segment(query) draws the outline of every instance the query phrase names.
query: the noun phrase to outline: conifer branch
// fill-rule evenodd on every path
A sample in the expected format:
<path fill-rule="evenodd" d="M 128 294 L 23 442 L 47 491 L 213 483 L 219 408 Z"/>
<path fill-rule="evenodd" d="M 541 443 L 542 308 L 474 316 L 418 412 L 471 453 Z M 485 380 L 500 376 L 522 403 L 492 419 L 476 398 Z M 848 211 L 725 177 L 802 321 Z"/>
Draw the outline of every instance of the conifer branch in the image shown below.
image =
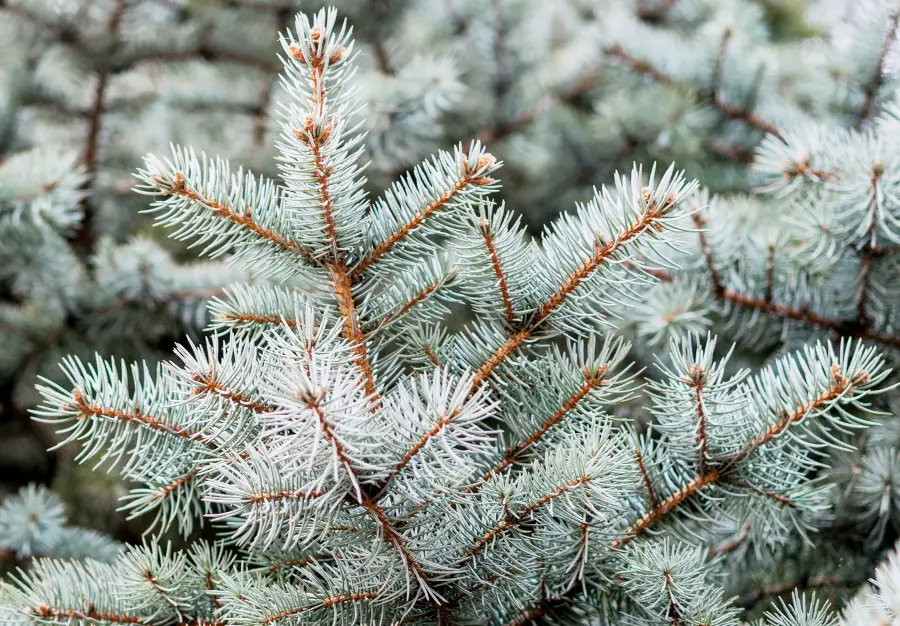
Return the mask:
<path fill-rule="evenodd" d="M 25 609 L 28 614 L 45 619 L 50 618 L 60 620 L 76 620 L 87 619 L 95 622 L 115 624 L 127 624 L 137 626 L 159 626 L 139 616 L 131 614 L 102 611 L 89 608 L 85 609 L 71 609 L 41 605 L 36 607 L 29 607 Z"/>
<path fill-rule="evenodd" d="M 211 441 L 200 433 L 174 424 L 170 424 L 164 420 L 153 416 L 143 414 L 137 409 L 133 411 L 128 411 L 92 404 L 85 398 L 79 390 L 75 389 L 71 392 L 75 404 L 61 407 L 62 411 L 77 411 L 79 419 L 104 418 L 128 424 L 138 425 L 155 431 L 193 442 L 201 443 L 214 448 Z"/>
<path fill-rule="evenodd" d="M 366 602 L 378 599 L 379 594 L 375 592 L 360 592 L 354 593 L 340 594 L 323 598 L 317 602 L 294 608 L 283 611 L 277 614 L 266 617 L 260 622 L 261 626 L 265 626 L 276 623 L 293 616 L 298 615 L 322 608 L 329 608 L 338 605 L 353 602 Z"/>
<path fill-rule="evenodd" d="M 519 457 L 527 450 L 543 438 L 548 431 L 560 422 L 586 398 L 589 393 L 603 384 L 605 375 L 609 368 L 609 365 L 601 365 L 595 373 L 591 373 L 588 368 L 584 368 L 585 383 L 570 396 L 554 414 L 549 417 L 533 432 L 524 440 L 506 450 L 502 459 L 493 467 L 482 475 L 478 484 L 485 482 L 494 476 L 499 474 L 518 461 Z M 477 485 L 471 489 L 477 490 Z"/>
<path fill-rule="evenodd" d="M 476 555 L 486 546 L 498 536 L 528 520 L 528 515 L 538 509 L 546 505 L 556 498 L 592 480 L 590 475 L 585 474 L 564 484 L 521 508 L 513 514 L 508 515 L 495 526 L 486 532 L 469 548 L 463 553 L 462 562 L 467 561 Z"/>
<path fill-rule="evenodd" d="M 408 547 L 407 542 L 391 522 L 383 508 L 375 501 L 369 498 L 365 498 L 362 503 L 363 507 L 379 525 L 381 529 L 381 538 L 397 552 L 408 571 L 418 583 L 426 595 L 438 602 L 439 598 L 432 589 L 427 571 Z"/>
<path fill-rule="evenodd" d="M 446 427 L 463 411 L 459 408 L 440 416 L 433 426 L 418 439 L 406 452 L 377 491 L 380 491 L 387 487 L 393 477 L 403 471 L 403 470 L 422 449 L 428 442 L 436 436 Z"/>
<path fill-rule="evenodd" d="M 704 403 L 704 390 L 706 373 L 702 370 L 698 364 L 694 364 L 691 369 L 691 379 L 690 383 L 694 390 L 694 394 L 695 408 L 697 416 L 697 438 L 699 446 L 699 461 L 698 465 L 701 474 L 705 474 L 707 465 L 708 455 L 708 430 L 707 415 Z"/>
<path fill-rule="evenodd" d="M 634 453 L 639 472 L 647 494 L 649 507 L 652 510 L 657 508 L 657 498 L 648 472 L 645 466 L 642 455 L 639 450 L 635 449 Z"/>
<path fill-rule="evenodd" d="M 794 308 L 775 302 L 766 302 L 764 298 L 760 298 L 731 289 L 723 287 L 721 293 L 713 293 L 717 299 L 746 309 L 758 311 L 774 317 L 799 322 L 829 331 L 838 336 L 847 336 L 867 340 L 894 349 L 900 349 L 900 336 L 865 328 L 860 328 L 854 324 L 820 315 L 807 311 Z M 660 270 L 653 270 L 651 274 L 663 282 L 670 282 L 674 280 L 674 276 L 670 273 Z"/>
<path fill-rule="evenodd" d="M 728 553 L 736 549 L 742 545 L 749 535 L 751 527 L 750 522 L 745 522 L 741 527 L 740 531 L 736 535 L 730 539 L 713 547 L 709 548 L 708 553 L 709 557 Z"/>
<path fill-rule="evenodd" d="M 293 328 L 298 326 L 298 322 L 296 319 L 277 316 L 232 312 L 224 312 L 217 315 L 216 319 L 223 321 L 232 321 L 244 324 L 255 324 L 271 326 L 279 326 L 283 324 Z"/>
<path fill-rule="evenodd" d="M 801 421 L 809 415 L 826 407 L 849 392 L 853 388 L 868 382 L 869 375 L 865 370 L 851 380 L 842 376 L 836 365 L 832 369 L 833 383 L 816 398 L 797 407 L 792 413 L 784 415 L 756 439 L 750 442 L 721 469 L 716 466 L 709 467 L 707 471 L 700 474 L 685 484 L 677 491 L 630 525 L 621 537 L 613 541 L 612 545 L 614 549 L 620 548 L 634 540 L 701 490 L 723 480 L 725 470 L 746 460 L 749 456 L 781 434 L 793 424 Z M 765 494 L 781 502 L 785 503 L 783 494 Z"/>
<path fill-rule="evenodd" d="M 421 304 L 448 282 L 448 277 L 442 276 L 437 279 L 404 301 L 400 306 L 393 310 L 383 317 L 372 327 L 365 330 L 366 335 L 370 335 L 375 333 L 393 321 L 401 317 L 413 309 Z M 454 277 L 449 277 L 450 281 Z"/>
<path fill-rule="evenodd" d="M 491 178 L 477 175 L 478 172 L 489 166 L 494 162 L 494 158 L 489 154 L 483 154 L 473 167 L 466 165 L 466 173 L 448 189 L 426 206 L 418 210 L 416 214 L 407 222 L 399 226 L 388 238 L 381 242 L 365 256 L 361 259 L 354 269 L 354 274 L 359 275 L 366 271 L 382 257 L 444 207 L 464 190 L 471 186 L 483 186 L 492 184 L 497 181 Z"/>
<path fill-rule="evenodd" d="M 672 626 L 678 626 L 679 622 L 680 612 L 672 590 L 672 582 L 671 575 L 668 571 L 664 571 L 664 586 L 668 600 L 668 610 L 667 614 Z"/>
<path fill-rule="evenodd" d="M 475 389 L 488 379 L 495 369 L 530 339 L 552 313 L 558 309 L 578 288 L 588 277 L 647 229 L 652 228 L 662 228 L 660 219 L 665 215 L 666 209 L 676 202 L 674 198 L 668 198 L 666 206 L 653 205 L 613 239 L 603 244 L 595 244 L 594 254 L 564 280 L 562 284 L 540 305 L 532 318 L 521 327 L 510 334 L 505 342 L 481 365 L 474 378 L 472 387 Z"/>
<path fill-rule="evenodd" d="M 242 393 L 231 390 L 219 383 L 213 374 L 205 375 L 194 373 L 191 378 L 201 385 L 192 390 L 192 395 L 211 394 L 220 397 L 232 403 L 246 408 L 256 413 L 268 413 L 276 410 L 276 407 Z"/>
<path fill-rule="evenodd" d="M 154 496 L 155 500 L 162 500 L 170 496 L 181 489 L 185 488 L 192 480 L 194 480 L 199 472 L 199 468 L 195 468 L 189 472 L 158 489 Z"/>
<path fill-rule="evenodd" d="M 607 54 L 619 60 L 631 70 L 645 75 L 661 85 L 685 87 L 682 83 L 654 67 L 650 64 L 631 55 L 619 43 L 615 43 L 605 50 Z M 766 133 L 779 137 L 783 136 L 779 128 L 750 111 L 737 105 L 725 102 L 716 95 L 709 101 L 709 105 L 727 117 L 736 120 L 743 121 L 748 125 Z"/>
<path fill-rule="evenodd" d="M 253 219 L 251 206 L 246 207 L 245 213 L 242 215 L 226 204 L 206 196 L 187 184 L 184 174 L 176 170 L 172 175 L 172 183 L 159 176 L 153 177 L 153 181 L 162 193 L 166 195 L 181 197 L 208 209 L 215 215 L 243 228 L 264 240 L 270 242 L 279 248 L 302 256 L 311 264 L 320 266 L 319 260 L 314 257 L 310 251 L 296 242 L 263 226 Z"/>

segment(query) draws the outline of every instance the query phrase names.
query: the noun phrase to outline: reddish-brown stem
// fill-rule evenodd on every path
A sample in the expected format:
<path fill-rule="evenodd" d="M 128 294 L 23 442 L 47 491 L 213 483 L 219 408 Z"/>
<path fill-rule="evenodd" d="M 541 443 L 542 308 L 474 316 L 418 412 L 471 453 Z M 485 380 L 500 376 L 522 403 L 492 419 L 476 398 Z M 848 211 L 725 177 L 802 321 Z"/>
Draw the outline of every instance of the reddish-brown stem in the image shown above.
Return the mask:
<path fill-rule="evenodd" d="M 720 544 L 709 549 L 708 554 L 710 557 L 731 552 L 740 546 L 746 539 L 748 537 L 751 526 L 749 522 L 745 522 L 738 533 L 730 539 Z"/>
<path fill-rule="evenodd" d="M 399 474 L 404 469 L 429 441 L 439 434 L 446 427 L 461 413 L 461 409 L 457 409 L 441 416 L 428 431 L 427 431 L 410 447 L 397 464 L 392 472 L 390 477 L 385 481 L 385 486 L 393 476 Z"/>
<path fill-rule="evenodd" d="M 366 498 L 362 504 L 366 511 L 380 524 L 382 531 L 382 538 L 399 553 L 410 574 L 424 586 L 429 587 L 429 578 L 424 568 L 415 556 L 409 549 L 406 541 L 403 537 L 395 528 L 380 505 L 372 499 Z"/>
<path fill-rule="evenodd" d="M 195 373 L 191 377 L 201 385 L 192 391 L 193 395 L 210 394 L 214 394 L 233 403 L 244 407 L 256 413 L 268 413 L 274 411 L 275 407 L 259 400 L 254 399 L 244 394 L 230 390 L 224 386 L 218 383 L 213 375 L 205 376 Z"/>
<path fill-rule="evenodd" d="M 872 216 L 872 221 L 867 234 L 868 239 L 862 251 L 862 259 L 858 277 L 857 298 L 857 322 L 861 328 L 867 328 L 869 324 L 867 310 L 867 306 L 872 266 L 877 255 L 874 251 L 876 223 L 874 216 L 877 209 L 879 190 L 879 182 L 884 172 L 884 168 L 879 162 L 873 166 L 871 178 L 871 200 L 868 209 Z"/>
<path fill-rule="evenodd" d="M 714 96 L 708 103 L 714 108 L 724 115 L 732 119 L 743 121 L 750 126 L 767 133 L 782 137 L 781 131 L 771 123 L 763 119 L 756 114 L 737 105 L 727 103 Z M 643 74 L 661 85 L 680 85 L 679 81 L 660 71 L 648 63 L 637 58 L 626 52 L 620 44 L 616 43 L 606 50 L 607 54 L 618 59 L 631 70 Z"/>
<path fill-rule="evenodd" d="M 318 498 L 326 495 L 326 492 L 305 490 L 282 490 L 280 491 L 275 491 L 259 492 L 252 494 L 248 500 L 249 504 L 258 504 L 266 502 L 270 502 L 288 500 L 308 500 Z"/>
<path fill-rule="evenodd" d="M 695 410 L 698 418 L 697 435 L 699 446 L 699 466 L 701 475 L 706 473 L 708 450 L 708 421 L 706 411 L 704 405 L 704 386 L 706 373 L 702 371 L 698 364 L 694 364 L 691 368 L 691 376 L 690 383 L 694 390 Z"/>
<path fill-rule="evenodd" d="M 161 500 L 167 497 L 171 494 L 180 489 L 196 477 L 199 471 L 198 469 L 194 469 L 168 484 L 158 489 L 154 495 L 155 500 Z"/>
<path fill-rule="evenodd" d="M 361 328 L 355 301 L 352 291 L 353 285 L 351 277 L 346 267 L 340 263 L 329 266 L 331 275 L 333 290 L 343 321 L 344 328 L 343 335 L 351 344 L 351 348 L 355 356 L 355 362 L 363 377 L 366 395 L 375 400 L 379 397 L 364 335 Z"/>
<path fill-rule="evenodd" d="M 832 368 L 833 383 L 817 397 L 795 409 L 792 413 L 784 415 L 756 439 L 748 444 L 731 462 L 733 464 L 740 463 L 757 450 L 785 431 L 789 426 L 805 418 L 808 414 L 823 408 L 840 397 L 851 388 L 866 383 L 868 379 L 868 372 L 862 371 L 852 380 L 844 377 L 835 364 Z"/>
<path fill-rule="evenodd" d="M 370 330 L 365 331 L 367 334 L 374 333 L 395 319 L 404 315 L 421 303 L 434 293 L 445 281 L 445 277 L 441 277 L 407 300 L 398 308 L 390 312 L 386 315 Z"/>
<path fill-rule="evenodd" d="M 428 344 L 423 344 L 423 351 L 427 358 L 436 366 L 440 366 L 441 364 L 439 359 L 432 349 L 430 348 Z"/>
<path fill-rule="evenodd" d="M 676 602 L 672 592 L 672 579 L 667 569 L 664 573 L 664 585 L 669 603 L 668 612 L 668 616 L 671 621 L 671 626 L 679 626 L 679 617 L 680 613 Z"/>
<path fill-rule="evenodd" d="M 730 461 L 729 465 L 741 463 L 757 450 L 785 431 L 788 427 L 800 421 L 812 412 L 822 409 L 848 391 L 850 387 L 865 383 L 868 379 L 867 372 L 861 372 L 852 380 L 842 376 L 835 365 L 832 372 L 833 383 L 817 397 L 795 409 L 792 413 L 783 416 L 756 439 L 752 441 Z M 631 542 L 702 489 L 721 480 L 719 467 L 712 467 L 686 484 L 674 494 L 654 507 L 628 527 L 623 536 L 611 543 L 613 548 L 619 548 Z M 764 493 L 769 497 L 773 497 L 783 504 L 789 504 L 781 494 Z"/>
<path fill-rule="evenodd" d="M 90 608 L 78 610 L 53 607 L 43 604 L 36 607 L 27 607 L 24 612 L 46 619 L 53 618 L 58 621 L 66 620 L 78 621 L 86 619 L 98 622 L 107 622 L 117 624 L 129 624 L 139 626 L 153 626 L 151 622 L 147 621 L 140 616 L 123 613 L 100 611 Z"/>
<path fill-rule="evenodd" d="M 480 227 L 482 237 L 491 263 L 492 269 L 495 275 L 506 315 L 507 323 L 511 325 L 514 323 L 515 315 L 512 302 L 509 291 L 507 279 L 502 267 L 495 245 L 494 236 L 489 223 L 483 221 Z"/>
<path fill-rule="evenodd" d="M 648 503 L 651 510 L 657 508 L 657 499 L 652 484 L 651 480 L 644 463 L 643 458 L 639 450 L 635 450 L 634 453 L 640 474 L 646 491 L 648 495 Z"/>
<path fill-rule="evenodd" d="M 301 567 L 320 561 L 329 559 L 331 557 L 317 556 L 315 557 L 311 557 L 299 559 L 295 559 L 268 565 L 267 568 L 270 572 L 276 572 L 283 569 L 291 569 L 297 567 Z"/>
<path fill-rule="evenodd" d="M 661 502 L 629 526 L 624 535 L 612 543 L 612 548 L 619 548 L 629 543 L 641 535 L 648 529 L 682 504 L 696 493 L 706 487 L 719 481 L 720 477 L 718 468 L 712 468 L 705 474 L 695 478 L 686 484 L 674 494 Z"/>
<path fill-rule="evenodd" d="M 255 324 L 276 325 L 284 324 L 291 327 L 299 325 L 295 319 L 268 315 L 241 313 L 222 313 L 216 317 L 217 320 L 224 321 L 233 321 L 247 324 L 251 323 Z"/>
<path fill-rule="evenodd" d="M 330 175 L 333 168 L 326 166 L 322 151 L 323 138 L 332 135 L 327 129 L 322 134 L 312 132 L 309 144 L 313 158 L 315 176 L 317 180 L 323 219 L 326 234 L 332 249 L 332 256 L 337 262 L 338 250 L 338 238 L 333 215 L 333 201 L 330 190 Z M 316 76 L 315 72 L 320 70 L 314 70 L 314 76 Z M 322 81 L 321 75 L 318 81 Z"/>
<path fill-rule="evenodd" d="M 314 414 L 318 422 L 321 433 L 324 438 L 332 447 L 337 458 L 350 476 L 353 478 L 355 483 L 358 484 L 358 476 L 352 461 L 347 454 L 342 443 L 337 438 L 330 423 L 326 414 L 317 399 L 311 399 L 306 402 L 308 407 Z"/>
<path fill-rule="evenodd" d="M 706 223 L 706 218 L 698 212 L 693 212 L 692 218 L 698 230 L 698 236 L 701 247 L 715 292 L 719 294 L 724 291 L 724 286 L 720 275 L 717 270 L 714 257 L 705 230 Z"/>

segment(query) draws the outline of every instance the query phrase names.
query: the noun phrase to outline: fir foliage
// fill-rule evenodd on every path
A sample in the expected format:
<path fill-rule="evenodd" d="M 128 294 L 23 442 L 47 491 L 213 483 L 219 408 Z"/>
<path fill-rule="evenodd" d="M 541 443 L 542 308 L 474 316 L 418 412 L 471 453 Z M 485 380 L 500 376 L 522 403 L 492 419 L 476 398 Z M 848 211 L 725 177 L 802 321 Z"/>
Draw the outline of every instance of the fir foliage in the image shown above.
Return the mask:
<path fill-rule="evenodd" d="M 168 158 L 148 156 L 138 176 L 160 224 L 213 256 L 223 255 L 265 281 L 232 288 L 211 302 L 213 336 L 177 347 L 174 359 L 157 368 L 68 358 L 61 363 L 67 382 L 45 381 L 35 418 L 54 424 L 66 441 L 80 442 L 79 459 L 113 467 L 138 484 L 125 503 L 133 515 L 153 515 L 155 534 L 174 529 L 191 540 L 191 548 L 176 551 L 155 537 L 122 553 L 113 562 L 44 560 L 1 587 L 3 622 L 172 624 L 481 623 L 739 624 L 740 608 L 722 586 L 727 567 L 807 541 L 834 524 L 831 474 L 861 437 L 877 439 L 892 381 L 882 350 L 893 348 L 890 304 L 881 309 L 857 290 L 856 308 L 837 305 L 847 294 L 831 279 L 849 254 L 859 266 L 893 243 L 893 167 L 889 108 L 864 131 L 790 133 L 747 113 L 732 116 L 766 133 L 754 166 L 765 188 L 763 198 L 728 200 L 744 212 L 719 218 L 721 204 L 676 170 L 634 167 L 531 239 L 514 216 L 492 199 L 501 162 L 478 141 L 434 156 L 370 202 L 365 186 L 351 29 L 330 9 L 299 17 L 282 38 L 281 184 L 176 146 Z M 778 336 L 781 354 L 753 373 L 701 332 L 711 328 L 749 344 Z M 836 623 L 826 603 L 797 595 L 766 612 L 763 623 L 777 626 Z M 834 222 L 814 241 L 800 211 L 787 216 L 797 228 L 780 230 L 773 208 L 785 202 L 833 207 Z M 635 329 L 635 354 L 659 353 L 645 387 L 629 355 L 633 346 L 609 333 Z M 447 326 L 448 306 L 469 305 L 477 317 L 461 332 Z M 220 537 L 215 544 L 192 538 L 194 529 L 209 523 Z M 683 315 L 653 314 L 658 303 L 677 304 Z M 639 398 L 647 419 L 622 414 Z M 732 107 L 713 93 L 712 108 L 728 114 Z M 816 340 L 809 327 L 846 336 Z"/>

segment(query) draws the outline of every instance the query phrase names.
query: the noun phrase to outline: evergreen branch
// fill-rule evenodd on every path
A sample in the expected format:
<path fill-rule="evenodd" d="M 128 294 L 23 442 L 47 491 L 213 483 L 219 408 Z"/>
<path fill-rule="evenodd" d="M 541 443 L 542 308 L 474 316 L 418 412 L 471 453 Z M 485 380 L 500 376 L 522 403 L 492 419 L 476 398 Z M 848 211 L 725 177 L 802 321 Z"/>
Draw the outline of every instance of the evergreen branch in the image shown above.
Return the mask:
<path fill-rule="evenodd" d="M 435 437 L 446 427 L 462 412 L 462 407 L 441 415 L 430 429 L 425 433 L 404 453 L 402 457 L 378 491 L 385 488 L 389 483 L 392 477 L 400 473 L 431 439 Z"/>
<path fill-rule="evenodd" d="M 295 131 L 295 136 L 309 146 L 313 159 L 313 166 L 317 183 L 318 191 L 325 231 L 331 247 L 333 260 L 337 261 L 338 251 L 338 237 L 333 215 L 334 208 L 330 190 L 330 173 L 332 168 L 326 166 L 322 153 L 322 143 L 328 139 L 333 129 L 327 126 L 322 133 L 314 133 L 312 117 L 307 117 L 305 132 Z M 322 74 L 322 60 L 313 63 L 313 68 L 314 93 L 319 93 L 320 85 L 324 85 L 324 80 Z"/>
<path fill-rule="evenodd" d="M 285 569 L 291 569 L 305 566 L 320 561 L 329 559 L 331 557 L 319 556 L 314 556 L 298 559 L 292 559 L 275 563 L 271 563 L 266 566 L 267 570 L 273 573 Z"/>
<path fill-rule="evenodd" d="M 723 471 L 746 460 L 749 456 L 781 434 L 792 425 L 801 421 L 810 414 L 826 407 L 846 394 L 853 388 L 869 381 L 869 374 L 864 370 L 851 380 L 842 376 L 838 368 L 835 364 L 832 369 L 833 382 L 829 387 L 815 398 L 801 405 L 789 414 L 784 415 L 757 438 L 749 443 L 725 465 L 723 470 L 715 466 L 700 474 L 684 485 L 671 496 L 654 507 L 628 527 L 623 536 L 613 541 L 612 545 L 614 549 L 620 548 L 634 540 L 693 496 L 704 488 L 719 483 L 723 478 Z M 782 494 L 771 494 L 780 498 L 778 502 L 784 502 Z"/>
<path fill-rule="evenodd" d="M 251 504 L 257 504 L 276 501 L 287 500 L 309 500 L 325 496 L 326 492 L 311 490 L 296 490 L 292 491 L 258 492 L 250 495 L 247 501 Z"/>
<path fill-rule="evenodd" d="M 876 220 L 872 219 L 868 230 L 866 242 L 862 250 L 862 259 L 857 282 L 857 307 L 858 323 L 860 327 L 865 328 L 869 326 L 867 311 L 867 304 L 871 271 L 875 254 L 872 249 L 876 245 Z M 869 213 L 873 215 L 878 211 L 879 183 L 885 171 L 882 165 L 876 164 L 873 168 L 871 178 L 871 197 L 868 208 Z M 895 18 L 894 27 L 898 24 Z"/>
<path fill-rule="evenodd" d="M 296 242 L 261 225 L 252 216 L 252 209 L 248 205 L 243 216 L 226 204 L 204 195 L 186 183 L 184 174 L 176 170 L 171 175 L 171 182 L 160 176 L 153 176 L 152 180 L 165 195 L 180 197 L 195 203 L 208 209 L 215 215 L 252 233 L 260 238 L 273 244 L 283 250 L 300 255 L 310 263 L 316 265 L 320 264 L 310 251 Z"/>
<path fill-rule="evenodd" d="M 440 277 L 407 299 L 398 307 L 377 321 L 375 326 L 365 331 L 368 336 L 374 334 L 387 325 L 406 314 L 416 307 L 420 305 L 439 289 L 453 279 L 453 276 L 440 276 Z"/>
<path fill-rule="evenodd" d="M 612 541 L 613 549 L 621 548 L 637 538 L 656 523 L 663 519 L 666 515 L 672 512 L 695 494 L 706 487 L 715 484 L 720 480 L 719 468 L 713 467 L 706 474 L 696 477 L 684 485 L 673 495 L 658 503 L 656 507 L 652 509 L 629 526 L 622 537 Z"/>
<path fill-rule="evenodd" d="M 322 435 L 331 446 L 337 458 L 347 472 L 350 479 L 353 484 L 358 501 L 363 501 L 362 493 L 360 489 L 360 480 L 352 461 L 341 442 L 335 434 L 332 426 L 329 422 L 328 417 L 320 404 L 320 400 L 314 397 L 310 397 L 306 401 L 308 407 L 316 418 Z"/>
<path fill-rule="evenodd" d="M 854 388 L 869 382 L 869 373 L 863 370 L 851 380 L 842 375 L 839 365 L 834 364 L 832 368 L 833 383 L 816 398 L 796 408 L 794 412 L 784 415 L 756 439 L 747 444 L 745 448 L 729 462 L 729 465 L 740 463 L 761 447 L 767 444 L 786 430 L 789 426 L 802 420 L 808 415 L 821 409 L 848 393 Z"/>
<path fill-rule="evenodd" d="M 711 557 L 728 553 L 736 549 L 742 545 L 749 535 L 751 527 L 750 522 L 745 522 L 738 533 L 730 539 L 708 549 L 708 555 Z"/>
<path fill-rule="evenodd" d="M 650 64 L 631 55 L 619 43 L 615 43 L 605 50 L 607 54 L 619 60 L 631 70 L 644 75 L 662 85 L 669 86 L 685 86 L 674 78 L 654 67 Z M 722 101 L 718 96 L 714 96 L 708 103 L 712 107 L 731 119 L 742 121 L 751 126 L 768 134 L 783 137 L 781 130 L 771 123 L 763 119 L 756 114 L 742 107 Z"/>
<path fill-rule="evenodd" d="M 428 574 L 424 567 L 410 550 L 405 539 L 391 522 L 386 513 L 379 503 L 369 498 L 365 498 L 361 504 L 367 512 L 379 525 L 381 529 L 380 535 L 382 539 L 398 553 L 407 570 L 418 582 L 425 595 L 436 601 L 440 599 L 432 589 Z"/>
<path fill-rule="evenodd" d="M 180 490 L 185 488 L 191 481 L 195 479 L 199 472 L 199 468 L 195 468 L 182 476 L 167 484 L 159 488 L 154 496 L 155 500 L 162 500 L 170 496 Z"/>
<path fill-rule="evenodd" d="M 877 58 L 875 70 L 871 80 L 867 81 L 863 89 L 864 99 L 857 116 L 855 128 L 860 129 L 871 113 L 877 95 L 884 82 L 885 74 L 885 62 L 889 51 L 897 33 L 900 22 L 900 11 L 896 11 L 889 16 L 889 26 Z"/>
<path fill-rule="evenodd" d="M 440 367 L 441 363 L 437 356 L 431 348 L 430 348 L 426 342 L 422 347 L 424 353 L 427 357 L 436 367 Z"/>
<path fill-rule="evenodd" d="M 506 340 L 479 368 L 473 380 L 473 390 L 488 379 L 494 370 L 525 343 L 541 326 L 553 312 L 559 308 L 589 276 L 645 231 L 652 228 L 662 229 L 661 220 L 677 199 L 669 196 L 664 205 L 653 204 L 613 239 L 603 244 L 596 243 L 593 255 L 564 280 L 562 284 L 539 306 L 534 316 L 524 325 L 509 335 Z M 644 193 L 649 195 L 650 191 L 645 188 Z"/>
<path fill-rule="evenodd" d="M 651 480 L 644 463 L 642 454 L 636 449 L 634 453 L 643 484 L 647 493 L 648 501 L 650 509 L 652 510 L 657 508 L 657 498 Z"/>
<path fill-rule="evenodd" d="M 695 408 L 697 416 L 697 438 L 699 445 L 699 461 L 698 465 L 701 474 L 705 474 L 708 456 L 707 414 L 704 405 L 704 389 L 706 373 L 695 363 L 691 368 L 691 381 L 690 383 L 694 390 Z"/>
<path fill-rule="evenodd" d="M 771 302 L 729 289 L 725 289 L 718 297 L 721 300 L 738 305 L 744 308 L 759 311 L 775 317 L 797 321 L 831 331 L 839 335 L 844 335 L 872 341 L 896 349 L 900 349 L 900 336 L 867 329 L 860 329 L 844 322 L 806 311 L 795 309 L 782 304 Z"/>
<path fill-rule="evenodd" d="M 160 418 L 143 414 L 139 410 L 129 411 L 96 405 L 88 402 L 79 390 L 72 390 L 72 398 L 76 404 L 63 406 L 59 409 L 66 412 L 75 411 L 80 415 L 79 419 L 88 419 L 94 417 L 104 418 L 124 423 L 142 426 L 154 431 L 166 434 L 189 441 L 202 443 L 214 449 L 215 447 L 211 440 L 203 436 L 198 432 L 174 424 L 170 424 Z"/>
<path fill-rule="evenodd" d="M 36 607 L 29 607 L 25 608 L 26 613 L 40 618 L 57 620 L 61 619 L 72 620 L 88 619 L 95 622 L 117 624 L 128 624 L 138 626 L 157 626 L 152 622 L 148 621 L 137 615 L 90 609 L 71 609 L 41 605 Z"/>
<path fill-rule="evenodd" d="M 481 174 L 483 171 L 495 165 L 496 161 L 492 155 L 485 153 L 479 157 L 473 169 L 464 162 L 465 174 L 461 177 L 437 198 L 424 207 L 419 209 L 411 219 L 401 225 L 388 237 L 373 248 L 354 268 L 354 274 L 359 275 L 366 271 L 382 257 L 394 248 L 427 220 L 438 212 L 469 187 L 489 186 L 497 181 Z"/>
<path fill-rule="evenodd" d="M 667 570 L 664 574 L 664 587 L 668 600 L 668 609 L 667 616 L 671 620 L 671 626 L 678 626 L 680 614 L 679 608 L 672 591 L 672 582 L 671 575 Z"/>
<path fill-rule="evenodd" d="M 295 327 L 299 324 L 296 319 L 270 315 L 251 314 L 235 312 L 224 312 L 217 315 L 216 319 L 227 321 L 232 321 L 247 324 L 255 324 L 275 326 L 286 325 L 290 327 Z"/>
<path fill-rule="evenodd" d="M 602 385 L 609 366 L 605 364 L 599 367 L 593 375 L 588 368 L 584 368 L 585 382 L 575 393 L 564 402 L 560 409 L 548 418 L 533 432 L 524 440 L 506 450 L 502 459 L 479 479 L 479 483 L 485 482 L 492 477 L 501 473 L 516 462 L 523 453 L 543 438 L 548 431 L 560 422 L 586 398 L 590 392 Z M 477 485 L 469 490 L 477 490 Z"/>
<path fill-rule="evenodd" d="M 874 342 L 893 349 L 900 349 L 900 336 L 865 328 L 861 328 L 853 324 L 774 302 L 768 302 L 763 298 L 759 298 L 723 286 L 720 293 L 713 293 L 718 300 L 748 309 L 758 311 L 777 318 L 801 322 L 810 326 L 818 327 L 832 332 L 839 336 L 847 336 Z M 663 282 L 672 282 L 675 277 L 670 273 L 660 270 L 652 270 L 652 275 Z"/>
<path fill-rule="evenodd" d="M 375 592 L 360 592 L 354 593 L 340 594 L 323 598 L 317 602 L 286 610 L 274 615 L 266 617 L 260 622 L 261 626 L 276 623 L 289 617 L 309 612 L 319 608 L 330 608 L 337 605 L 346 603 L 355 602 L 368 601 L 377 599 L 380 596 Z"/>
<path fill-rule="evenodd" d="M 462 562 L 467 561 L 476 555 L 486 546 L 499 535 L 525 522 L 529 514 L 546 505 L 556 498 L 592 480 L 592 476 L 584 474 L 555 489 L 521 508 L 514 514 L 508 515 L 495 526 L 486 532 L 469 548 L 463 553 Z"/>

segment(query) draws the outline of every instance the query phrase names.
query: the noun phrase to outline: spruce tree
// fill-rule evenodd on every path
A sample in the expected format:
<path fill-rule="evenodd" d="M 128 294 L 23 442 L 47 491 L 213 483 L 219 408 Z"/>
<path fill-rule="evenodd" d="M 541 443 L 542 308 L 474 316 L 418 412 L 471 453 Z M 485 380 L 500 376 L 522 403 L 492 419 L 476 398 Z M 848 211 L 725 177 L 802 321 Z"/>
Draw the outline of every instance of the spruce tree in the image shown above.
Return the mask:
<path fill-rule="evenodd" d="M 43 383 L 36 418 L 56 425 L 65 440 L 80 443 L 80 460 L 115 467 L 136 483 L 125 509 L 154 519 L 153 536 L 112 559 L 44 559 L 0 588 L 3 622 L 174 624 L 473 623 L 738 624 L 741 609 L 725 590 L 729 570 L 790 553 L 835 525 L 835 487 L 843 458 L 858 445 L 891 445 L 884 410 L 893 394 L 886 357 L 896 345 L 890 282 L 898 174 L 892 109 L 882 101 L 880 71 L 858 113 L 861 130 L 842 130 L 821 120 L 764 122 L 749 110 L 731 118 L 764 133 L 751 173 L 765 185 L 761 197 L 713 198 L 677 170 L 635 167 L 532 239 L 512 212 L 494 201 L 501 162 L 477 141 L 426 160 L 371 203 L 364 178 L 364 145 L 350 29 L 330 10 L 299 18 L 283 37 L 282 120 L 278 145 L 281 184 L 179 146 L 166 158 L 150 156 L 138 175 L 160 223 L 212 256 L 224 255 L 257 278 L 210 300 L 211 336 L 177 346 L 174 359 L 155 367 L 65 358 L 66 383 Z M 768 625 L 833 624 L 837 619 L 825 602 L 797 595 L 765 612 Z M 740 341 L 740 352 L 769 351 L 772 360 L 751 373 L 744 357 L 707 334 L 712 330 Z M 884 529 L 890 517 L 847 499 L 857 521 Z M 175 550 L 160 535 L 173 528 L 191 544 Z M 664 74 L 640 61 L 625 64 L 658 81 Z M 452 321 L 465 307 L 474 315 L 461 331 Z M 214 541 L 196 537 L 201 525 L 215 531 Z M 653 353 L 653 369 L 638 371 Z M 615 335 L 633 333 L 634 346 Z"/>

